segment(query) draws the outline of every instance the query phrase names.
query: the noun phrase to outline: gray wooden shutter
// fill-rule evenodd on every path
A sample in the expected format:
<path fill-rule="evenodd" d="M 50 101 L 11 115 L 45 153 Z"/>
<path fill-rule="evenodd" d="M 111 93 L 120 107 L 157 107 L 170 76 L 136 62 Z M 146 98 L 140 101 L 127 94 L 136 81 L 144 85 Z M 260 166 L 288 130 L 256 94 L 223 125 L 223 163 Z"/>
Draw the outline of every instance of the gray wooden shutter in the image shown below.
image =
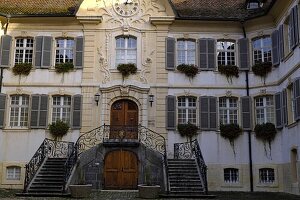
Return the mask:
<path fill-rule="evenodd" d="M 241 70 L 249 70 L 249 64 L 250 66 L 249 57 L 249 42 L 248 38 L 242 38 L 241 40 L 240 38 L 238 42 L 239 46 L 239 51 L 240 67 L 239 65 L 240 69 Z"/>
<path fill-rule="evenodd" d="M 31 128 L 47 128 L 48 110 L 48 95 L 40 95 L 34 94 L 36 95 L 32 95 L 31 106 L 31 120 L 30 124 Z"/>
<path fill-rule="evenodd" d="M 169 38 L 166 38 L 166 69 L 169 70 L 175 70 L 175 43 L 176 45 L 175 40 L 174 38 L 167 37 Z"/>
<path fill-rule="evenodd" d="M 30 127 L 33 128 L 38 128 L 39 115 L 40 99 L 40 95 L 37 95 L 35 94 L 31 96 L 31 116 Z"/>
<path fill-rule="evenodd" d="M 252 117 L 251 112 L 251 97 L 247 96 L 243 96 L 245 97 L 241 97 L 241 113 L 242 129 L 245 130 L 250 130 L 252 129 L 252 125 L 251 121 Z"/>
<path fill-rule="evenodd" d="M 216 130 L 217 128 L 217 99 L 216 97 L 202 96 L 204 97 L 200 97 L 199 102 L 200 100 L 200 120 L 200 128 L 203 130 Z"/>
<path fill-rule="evenodd" d="M 279 56 L 279 34 L 278 30 L 277 30 L 273 31 L 273 32 L 271 36 L 272 42 L 272 62 L 274 66 L 279 65 L 280 61 Z"/>
<path fill-rule="evenodd" d="M 285 88 L 282 92 L 282 119 L 283 125 L 287 125 L 288 119 L 287 103 L 287 92 Z"/>
<path fill-rule="evenodd" d="M 298 11 L 298 5 L 296 5 L 292 10 L 293 19 L 294 27 L 294 45 L 297 46 L 295 45 L 299 44 L 299 26 Z"/>
<path fill-rule="evenodd" d="M 1 36 L 1 44 L 0 55 L 1 53 L 0 57 L 1 61 L 0 59 L 0 66 L 3 67 L 9 67 L 10 63 L 11 45 L 12 41 L 12 37 L 8 35 L 5 35 Z"/>
<path fill-rule="evenodd" d="M 81 120 L 82 104 L 82 95 L 74 95 L 73 98 L 73 107 L 72 124 L 72 128 L 75 129 L 80 129 L 81 127 Z"/>
<path fill-rule="evenodd" d="M 42 51 L 43 41 L 43 37 L 41 36 L 37 36 L 35 39 L 35 67 L 37 68 L 41 68 L 42 64 Z"/>
<path fill-rule="evenodd" d="M 282 94 L 283 93 L 279 92 L 275 94 L 275 105 L 276 121 L 276 128 L 282 128 L 282 123 L 283 125 L 282 120 Z"/>
<path fill-rule="evenodd" d="M 1 93 L 0 94 L 0 128 L 3 128 L 4 126 L 5 115 L 6 101 L 6 96 L 8 95 Z"/>
<path fill-rule="evenodd" d="M 291 43 L 290 45 L 292 49 L 293 48 L 295 47 L 295 26 L 294 22 L 293 9 L 292 10 L 289 16 L 289 27 L 290 29 L 289 36 Z"/>
<path fill-rule="evenodd" d="M 39 116 L 39 122 L 38 124 L 39 128 L 47 128 L 48 124 L 47 121 L 48 123 L 48 107 L 49 99 L 48 95 L 41 95 L 40 98 Z"/>
<path fill-rule="evenodd" d="M 215 70 L 216 66 L 216 60 L 215 62 L 216 57 L 215 52 L 215 40 L 213 39 L 200 39 L 198 40 L 199 58 L 199 68 L 202 70 Z"/>
<path fill-rule="evenodd" d="M 52 47 L 52 37 L 48 36 L 44 36 L 43 38 L 42 55 L 42 63 L 41 68 L 50 68 L 51 64 Z"/>
<path fill-rule="evenodd" d="M 166 97 L 166 129 L 169 130 L 175 130 L 176 128 L 176 97 L 174 96 L 170 96 L 170 95 Z"/>
<path fill-rule="evenodd" d="M 83 68 L 83 54 L 84 50 L 83 52 L 84 44 L 84 38 L 82 37 L 79 37 L 75 38 L 75 60 L 74 67 L 78 69 Z"/>
<path fill-rule="evenodd" d="M 298 120 L 300 119 L 300 78 L 299 78 L 295 80 L 293 84 L 294 99 L 295 111 L 295 119 Z"/>
<path fill-rule="evenodd" d="M 284 30 L 283 25 L 280 25 L 279 28 L 279 46 L 280 58 L 282 62 L 285 56 L 284 55 Z"/>

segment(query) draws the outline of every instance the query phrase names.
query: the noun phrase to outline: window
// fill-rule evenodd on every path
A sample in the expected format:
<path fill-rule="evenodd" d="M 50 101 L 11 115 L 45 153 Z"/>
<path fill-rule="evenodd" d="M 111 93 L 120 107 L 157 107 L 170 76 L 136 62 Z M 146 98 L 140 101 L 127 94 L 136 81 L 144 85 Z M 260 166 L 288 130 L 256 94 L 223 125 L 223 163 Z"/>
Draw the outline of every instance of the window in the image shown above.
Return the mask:
<path fill-rule="evenodd" d="M 137 39 L 134 37 L 119 37 L 117 38 L 116 39 L 116 66 L 118 66 L 118 64 L 132 63 L 137 64 Z"/>
<path fill-rule="evenodd" d="M 217 53 L 218 65 L 236 65 L 235 58 L 235 43 L 231 41 L 218 41 L 217 44 Z"/>
<path fill-rule="evenodd" d="M 274 169 L 270 168 L 261 168 L 263 169 L 259 169 L 259 177 L 260 183 L 267 184 L 273 183 L 275 180 L 275 176 Z"/>
<path fill-rule="evenodd" d="M 270 123 L 274 123 L 275 119 L 274 114 L 274 103 L 273 96 L 266 96 L 264 97 L 259 97 L 255 98 L 256 119 L 256 124 L 260 124 L 270 122 Z"/>
<path fill-rule="evenodd" d="M 6 179 L 9 180 L 20 180 L 21 170 L 21 168 L 16 166 L 9 166 L 11 167 L 7 167 L 6 170 Z"/>
<path fill-rule="evenodd" d="M 247 4 L 247 9 L 249 10 L 261 8 L 263 5 L 264 4 L 259 1 L 261 0 L 249 0 Z"/>
<path fill-rule="evenodd" d="M 28 118 L 29 100 L 29 96 L 25 95 L 13 95 L 11 96 L 10 115 L 10 126 L 13 127 L 26 127 L 28 124 Z"/>
<path fill-rule="evenodd" d="M 70 123 L 70 119 L 71 103 L 71 96 L 53 96 L 52 121 L 52 122 L 56 122 L 57 120 L 61 120 L 67 123 Z"/>
<path fill-rule="evenodd" d="M 290 124 L 295 122 L 296 121 L 295 118 L 296 111 L 295 110 L 295 104 L 294 93 L 294 89 L 293 84 L 290 84 L 287 89 L 288 104 L 287 105 L 288 109 L 287 107 L 288 115 L 288 123 Z"/>
<path fill-rule="evenodd" d="M 18 38 L 16 39 L 15 56 L 15 62 L 16 64 L 21 63 L 32 63 L 33 53 L 33 39 L 31 38 Z"/>
<path fill-rule="evenodd" d="M 58 38 L 60 39 L 56 39 L 56 58 L 55 62 L 56 64 L 65 63 L 73 63 L 73 59 L 74 53 L 73 51 L 74 47 L 74 40 L 72 39 L 68 39 Z"/>
<path fill-rule="evenodd" d="M 292 49 L 292 29 L 291 18 L 291 14 L 285 21 L 283 25 L 283 29 L 284 45 L 284 55 L 286 56 Z"/>
<path fill-rule="evenodd" d="M 235 168 L 225 168 L 224 171 L 224 182 L 227 183 L 238 183 L 239 181 L 239 170 Z"/>
<path fill-rule="evenodd" d="M 185 124 L 189 122 L 193 124 L 196 124 L 196 98 L 194 97 L 178 97 L 178 124 Z"/>
<path fill-rule="evenodd" d="M 265 62 L 272 62 L 272 57 L 271 53 L 272 45 L 271 38 L 269 37 L 262 37 L 264 38 L 260 38 L 253 40 L 253 54 L 254 64 Z"/>
<path fill-rule="evenodd" d="M 220 124 L 229 124 L 233 123 L 234 124 L 238 124 L 238 107 L 237 98 L 233 98 L 221 97 L 223 98 L 219 98 L 219 110 Z"/>
<path fill-rule="evenodd" d="M 177 43 L 177 63 L 178 65 L 183 64 L 191 64 L 195 65 L 196 59 L 196 42 L 193 40 L 178 40 Z"/>

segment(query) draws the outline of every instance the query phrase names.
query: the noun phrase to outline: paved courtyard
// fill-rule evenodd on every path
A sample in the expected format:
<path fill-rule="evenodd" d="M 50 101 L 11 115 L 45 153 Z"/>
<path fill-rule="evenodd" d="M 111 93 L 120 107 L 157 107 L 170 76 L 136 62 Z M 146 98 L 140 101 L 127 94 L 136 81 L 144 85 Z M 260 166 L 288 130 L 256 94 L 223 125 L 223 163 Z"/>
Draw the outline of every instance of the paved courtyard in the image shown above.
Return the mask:
<path fill-rule="evenodd" d="M 273 193 L 257 192 L 253 193 L 243 192 L 211 192 L 210 194 L 218 195 L 214 200 L 300 200 L 300 196 L 292 195 L 284 193 Z M 107 200 L 139 200 L 137 191 L 123 191 L 119 192 L 115 191 L 102 191 L 100 192 L 93 192 L 88 199 Z M 63 198 L 51 197 L 53 198 L 45 197 L 15 197 L 16 190 L 6 190 L 0 189 L 0 199 L 12 200 L 12 199 L 35 200 L 66 200 L 72 198 Z M 161 200 L 173 200 L 176 198 L 166 198 L 168 199 L 161 198 Z M 179 199 L 185 199 L 184 197 Z"/>

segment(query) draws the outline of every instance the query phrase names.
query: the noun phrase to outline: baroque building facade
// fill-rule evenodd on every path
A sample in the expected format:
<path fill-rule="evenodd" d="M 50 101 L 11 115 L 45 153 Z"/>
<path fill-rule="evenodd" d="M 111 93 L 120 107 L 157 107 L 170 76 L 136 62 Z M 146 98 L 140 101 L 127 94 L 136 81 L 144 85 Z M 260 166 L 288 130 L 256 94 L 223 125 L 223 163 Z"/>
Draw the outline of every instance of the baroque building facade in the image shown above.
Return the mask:
<path fill-rule="evenodd" d="M 40 0 L 34 2 L 36 9 L 30 3 L 14 0 L 12 4 L 0 3 L 2 29 L 0 60 L 2 77 L 1 81 L 0 110 L 0 188 L 24 188 L 24 183 L 26 166 L 45 138 L 53 138 L 49 131 L 48 125 L 57 120 L 66 121 L 70 126 L 70 131 L 60 140 L 73 142 L 86 133 L 103 125 L 126 126 L 142 126 L 162 135 L 166 141 L 167 158 L 174 158 L 174 144 L 186 142 L 186 138 L 179 135 L 177 128 L 178 124 L 192 123 L 199 127 L 198 134 L 192 138 L 198 140 L 207 168 L 208 190 L 239 191 L 262 191 L 285 192 L 299 194 L 299 169 L 298 155 L 300 126 L 300 93 L 299 0 L 275 1 L 242 1 L 150 0 L 85 0 L 81 2 L 69 0 L 64 3 L 53 0 L 47 3 Z M 257 124 L 269 123 L 276 125 L 277 134 L 271 142 L 264 142 L 256 138 L 254 130 Z M 243 131 L 233 143 L 220 135 L 220 124 L 239 124 Z M 251 66 L 262 63 L 272 63 L 272 67 L 266 77 L 255 76 Z M 176 69 L 179 64 L 195 65 L 200 71 L 191 79 Z M 137 69 L 135 74 L 123 77 L 116 67 L 125 63 L 134 63 Z M 19 63 L 32 63 L 32 68 L 29 75 L 14 75 L 13 68 Z M 220 72 L 220 66 L 238 66 L 238 77 L 229 78 Z M 56 73 L 55 66 L 62 63 L 73 63 L 74 69 L 66 73 Z M 138 150 L 134 149 L 135 156 L 129 155 L 130 162 L 143 163 Z M 135 171 L 137 180 L 133 185 L 142 182 L 142 167 L 138 166 Z M 109 158 L 105 154 L 102 159 L 103 163 L 100 175 L 107 172 L 104 160 Z M 105 188 L 107 183 L 101 177 L 99 188 Z M 116 146 L 115 153 L 127 148 Z"/>

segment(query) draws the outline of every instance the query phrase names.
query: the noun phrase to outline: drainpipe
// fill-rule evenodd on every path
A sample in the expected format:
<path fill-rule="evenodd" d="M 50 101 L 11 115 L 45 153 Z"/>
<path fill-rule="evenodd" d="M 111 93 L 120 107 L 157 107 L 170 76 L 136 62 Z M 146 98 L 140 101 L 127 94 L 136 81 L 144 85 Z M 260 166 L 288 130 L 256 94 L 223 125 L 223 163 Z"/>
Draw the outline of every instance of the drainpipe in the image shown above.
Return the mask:
<path fill-rule="evenodd" d="M 254 191 L 253 186 L 253 168 L 252 151 L 252 142 L 251 135 L 252 131 L 250 130 L 246 132 L 248 132 L 248 143 L 249 159 L 249 165 L 250 181 L 250 192 L 252 192 Z M 245 79 L 246 85 L 246 92 L 248 97 L 250 96 L 249 89 L 249 70 L 245 70 L 246 80 Z M 246 38 L 247 37 L 244 25 L 244 21 L 241 21 L 241 23 L 243 31 L 244 38 Z"/>
<path fill-rule="evenodd" d="M 2 93 L 3 78 L 3 72 L 4 68 L 2 67 L 0 67 L 0 93 Z M 10 17 L 11 16 L 7 16 L 7 18 L 6 16 L 7 22 L 4 29 L 4 35 L 6 35 L 9 23 Z"/>

